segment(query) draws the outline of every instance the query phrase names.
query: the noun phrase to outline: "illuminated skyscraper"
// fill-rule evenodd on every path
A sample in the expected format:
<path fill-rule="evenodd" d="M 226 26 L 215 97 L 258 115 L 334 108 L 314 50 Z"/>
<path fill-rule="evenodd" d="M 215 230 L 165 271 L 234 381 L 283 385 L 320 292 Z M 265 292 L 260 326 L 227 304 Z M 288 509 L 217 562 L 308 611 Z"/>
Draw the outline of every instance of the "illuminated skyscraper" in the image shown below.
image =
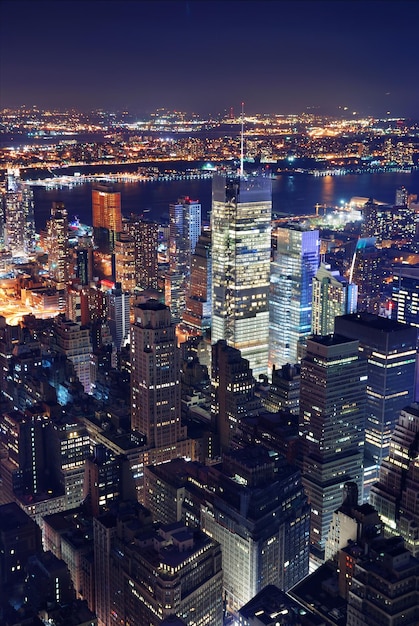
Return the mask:
<path fill-rule="evenodd" d="M 401 535 L 405 540 L 406 546 L 415 557 L 419 557 L 419 509 L 417 505 L 419 490 L 419 404 L 413 404 L 404 408 L 401 412 L 391 438 L 389 446 L 389 456 L 382 461 L 379 476 L 379 481 L 372 486 L 370 496 L 370 502 L 377 510 L 383 520 L 385 532 L 387 536 Z"/>
<path fill-rule="evenodd" d="M 391 436 L 397 421 L 400 411 L 414 400 L 417 329 L 413 327 L 392 320 L 367 313 L 359 313 L 336 318 L 335 325 L 336 332 L 353 340 L 358 340 L 361 353 L 367 361 L 367 402 L 365 440 L 366 453 L 365 466 L 365 486 L 368 490 L 372 482 L 377 480 L 379 466 L 388 453 Z"/>
<path fill-rule="evenodd" d="M 211 327 L 211 310 L 212 306 L 211 295 L 212 261 L 211 238 L 211 233 L 207 230 L 203 230 L 196 245 L 194 254 L 192 256 L 189 293 L 186 298 L 186 306 L 183 316 L 183 320 L 184 324 L 202 333 Z"/>
<path fill-rule="evenodd" d="M 356 312 L 357 304 L 357 286 L 350 283 L 340 275 L 339 271 L 332 271 L 330 266 L 322 263 L 313 280 L 312 299 L 312 333 L 316 335 L 324 335 L 333 334 L 334 330 L 334 321 L 336 316 L 348 314 Z"/>
<path fill-rule="evenodd" d="M 132 429 L 146 435 L 149 448 L 159 448 L 171 446 L 184 437 L 181 422 L 180 371 L 180 349 L 176 346 L 175 325 L 172 321 L 170 309 L 156 300 L 150 300 L 146 303 L 134 305 L 134 323 L 131 327 L 131 402 L 132 406 L 131 421 Z"/>
<path fill-rule="evenodd" d="M 112 187 L 101 185 L 92 190 L 92 215 L 94 236 L 95 244 L 101 253 L 108 254 L 112 252 L 114 248 L 117 233 L 122 232 L 121 197 L 120 192 L 115 192 Z"/>
<path fill-rule="evenodd" d="M 189 289 L 189 281 L 192 257 L 201 229 L 201 204 L 197 201 L 192 200 L 188 197 L 181 197 L 176 204 L 171 204 L 169 208 L 170 223 L 169 228 L 169 273 L 166 278 L 165 293 L 165 302 L 171 309 L 172 314 L 176 319 L 180 318 L 185 307 L 185 299 Z"/>
<path fill-rule="evenodd" d="M 106 292 L 106 298 L 108 317 L 108 322 L 115 348 L 119 352 L 129 339 L 130 327 L 130 297 L 129 293 L 123 290 L 120 283 L 116 283 L 115 288 Z"/>
<path fill-rule="evenodd" d="M 361 312 L 365 311 L 369 313 L 378 313 L 383 281 L 382 268 L 382 253 L 376 246 L 376 240 L 374 236 L 370 238 L 362 238 L 358 240 L 352 262 L 350 272 L 349 281 L 358 286 L 358 299 L 357 310 Z"/>
<path fill-rule="evenodd" d="M 312 283 L 319 264 L 319 231 L 306 230 L 299 225 L 288 225 L 278 228 L 274 233 L 274 257 L 271 267 L 271 280 L 269 306 L 270 322 L 269 326 L 270 334 L 270 349 L 269 358 L 270 368 L 300 361 L 299 353 L 303 342 L 311 332 L 312 310 Z"/>
<path fill-rule="evenodd" d="M 50 276 L 54 281 L 58 289 L 64 289 L 68 280 L 69 267 L 68 248 L 68 215 L 63 202 L 53 202 L 51 210 L 51 216 L 47 224 L 48 263 Z"/>
<path fill-rule="evenodd" d="M 395 305 L 392 312 L 392 317 L 399 322 L 419 327 L 419 265 L 409 266 L 411 265 L 404 265 L 393 268 L 392 298 Z"/>
<path fill-rule="evenodd" d="M 81 325 L 61 317 L 56 317 L 54 321 L 54 338 L 53 347 L 58 353 L 63 354 L 73 363 L 75 371 L 86 393 L 90 393 L 91 389 L 93 374 L 91 362 L 92 345 L 88 328 L 79 326 Z"/>
<path fill-rule="evenodd" d="M 135 244 L 136 283 L 139 288 L 144 289 L 152 288 L 156 289 L 158 285 L 157 271 L 158 269 L 158 224 L 153 222 L 144 221 L 139 216 L 131 215 L 130 221 L 127 223 L 126 228 L 134 240 Z"/>
<path fill-rule="evenodd" d="M 300 437 L 302 437 L 303 460 L 302 469 L 303 482 L 311 507 L 311 520 L 310 539 L 313 562 L 318 564 L 324 560 L 325 543 L 333 513 L 341 504 L 344 484 L 350 481 L 355 483 L 362 494 L 363 484 L 364 430 L 365 408 L 366 363 L 359 356 L 357 342 L 338 335 L 307 339 L 307 353 L 301 364 L 300 421 Z"/>
<path fill-rule="evenodd" d="M 26 257 L 34 252 L 35 248 L 34 198 L 32 189 L 20 181 L 20 173 L 18 168 L 9 168 L 7 171 L 7 181 L 5 197 L 5 210 L 4 214 L 5 224 L 5 246 L 11 252 L 13 257 Z"/>
<path fill-rule="evenodd" d="M 133 292 L 136 286 L 135 255 L 135 240 L 127 233 L 123 232 L 118 234 L 115 242 L 114 255 L 114 269 L 113 273 L 116 283 L 120 283 L 123 291 L 129 292 Z"/>
<path fill-rule="evenodd" d="M 268 298 L 269 289 L 271 238 L 272 180 L 261 176 L 249 177 L 234 175 L 215 175 L 213 179 L 211 225 L 212 223 L 212 343 L 224 338 L 230 345 L 240 350 L 243 357 L 247 359 L 255 377 L 268 372 L 269 317 Z"/>

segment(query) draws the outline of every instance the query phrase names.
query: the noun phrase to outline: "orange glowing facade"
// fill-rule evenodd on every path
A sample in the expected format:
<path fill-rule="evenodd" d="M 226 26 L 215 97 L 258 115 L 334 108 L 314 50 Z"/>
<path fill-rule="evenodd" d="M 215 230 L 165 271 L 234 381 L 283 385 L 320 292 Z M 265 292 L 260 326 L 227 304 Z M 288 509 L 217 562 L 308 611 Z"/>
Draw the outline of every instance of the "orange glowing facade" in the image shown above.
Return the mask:
<path fill-rule="evenodd" d="M 117 233 L 122 231 L 121 196 L 120 192 L 115 192 L 112 187 L 102 186 L 97 186 L 92 192 L 92 210 L 93 228 L 104 228 Z"/>

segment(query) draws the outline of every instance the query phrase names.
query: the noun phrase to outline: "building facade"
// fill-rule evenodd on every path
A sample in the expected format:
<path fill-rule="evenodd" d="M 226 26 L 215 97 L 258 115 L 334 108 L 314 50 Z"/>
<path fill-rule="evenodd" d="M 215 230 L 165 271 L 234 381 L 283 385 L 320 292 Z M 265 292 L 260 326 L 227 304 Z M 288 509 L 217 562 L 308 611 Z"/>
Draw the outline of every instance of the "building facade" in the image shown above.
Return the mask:
<path fill-rule="evenodd" d="M 240 350 L 243 357 L 247 359 L 255 377 L 268 372 L 269 315 L 268 296 L 269 288 L 271 240 L 272 181 L 268 178 L 215 175 L 213 179 L 211 224 L 212 236 L 212 343 L 224 338 L 230 345 Z"/>

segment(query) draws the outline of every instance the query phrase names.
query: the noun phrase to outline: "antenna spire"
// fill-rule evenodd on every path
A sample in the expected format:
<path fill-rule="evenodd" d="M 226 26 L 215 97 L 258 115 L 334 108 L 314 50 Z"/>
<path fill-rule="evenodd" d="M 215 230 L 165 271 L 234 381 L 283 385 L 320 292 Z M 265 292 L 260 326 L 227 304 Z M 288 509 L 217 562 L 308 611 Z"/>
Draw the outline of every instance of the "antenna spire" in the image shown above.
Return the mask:
<path fill-rule="evenodd" d="M 242 102 L 241 105 L 241 148 L 240 167 L 240 176 L 244 177 L 244 102 Z"/>

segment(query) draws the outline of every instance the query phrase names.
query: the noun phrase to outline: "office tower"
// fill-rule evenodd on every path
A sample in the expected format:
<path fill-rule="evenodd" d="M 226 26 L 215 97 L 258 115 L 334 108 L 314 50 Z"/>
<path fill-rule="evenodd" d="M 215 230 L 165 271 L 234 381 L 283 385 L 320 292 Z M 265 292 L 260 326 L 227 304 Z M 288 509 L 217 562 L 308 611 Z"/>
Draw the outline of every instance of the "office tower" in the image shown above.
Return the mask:
<path fill-rule="evenodd" d="M 15 500 L 26 495 L 33 496 L 47 491 L 51 486 L 50 477 L 47 472 L 46 457 L 46 445 L 45 430 L 48 426 L 48 419 L 44 411 L 35 408 L 32 410 L 28 409 L 24 412 L 14 410 L 3 413 L 0 423 L 0 442 L 4 452 L 0 460 L 2 484 L 2 497 L 6 502 Z"/>
<path fill-rule="evenodd" d="M 388 454 L 390 439 L 401 409 L 412 402 L 414 398 L 417 329 L 395 321 L 367 313 L 359 313 L 336 318 L 335 329 L 337 333 L 354 340 L 359 340 L 360 352 L 367 361 L 367 397 L 365 431 L 365 486 L 368 492 L 369 487 L 378 477 L 378 470 L 382 461 Z"/>
<path fill-rule="evenodd" d="M 128 234 L 124 232 L 118 234 L 115 242 L 114 255 L 114 269 L 113 274 L 115 278 L 115 282 L 121 284 L 121 287 L 124 292 L 133 292 L 137 284 L 136 278 L 135 257 L 135 240 Z"/>
<path fill-rule="evenodd" d="M 99 185 L 92 190 L 92 215 L 93 229 L 95 245 L 101 254 L 109 254 L 113 252 L 117 233 L 122 232 L 121 196 L 120 192 L 116 192 L 111 186 Z"/>
<path fill-rule="evenodd" d="M 180 319 L 185 307 L 185 299 L 189 289 L 189 284 L 192 256 L 201 231 L 201 205 L 197 200 L 192 200 L 188 197 L 181 197 L 176 204 L 170 204 L 169 211 L 169 272 L 166 278 L 165 289 L 165 302 L 171 309 L 172 314 L 175 319 Z"/>
<path fill-rule="evenodd" d="M 162 525 L 152 525 L 150 513 L 138 503 L 123 502 L 108 515 L 94 519 L 94 533 L 96 588 L 96 611 L 101 625 L 106 626 L 123 623 L 159 626 L 170 616 L 180 616 L 187 625 L 206 626 L 222 626 L 223 616 L 221 553 L 220 546 L 200 531 L 194 532 L 180 524 Z"/>
<path fill-rule="evenodd" d="M 32 189 L 20 181 L 20 173 L 18 168 L 8 168 L 7 172 L 7 176 L 4 211 L 5 227 L 5 244 L 7 249 L 11 252 L 13 257 L 26 257 L 34 253 L 35 249 L 34 199 Z"/>
<path fill-rule="evenodd" d="M 159 228 L 157 223 L 146 221 L 135 215 L 131 215 L 129 222 L 126 224 L 126 228 L 135 242 L 136 283 L 140 289 L 157 289 L 158 283 L 158 232 Z"/>
<path fill-rule="evenodd" d="M 341 505 L 343 485 L 347 482 L 355 482 L 361 495 L 363 486 L 363 466 L 366 364 L 360 357 L 358 351 L 358 342 L 347 339 L 339 335 L 328 335 L 307 340 L 307 353 L 301 364 L 300 419 L 300 435 L 303 439 L 302 444 L 302 472 L 303 482 L 311 507 L 311 519 L 310 540 L 313 565 L 323 561 L 326 539 L 333 513 Z"/>
<path fill-rule="evenodd" d="M 208 484 L 201 497 L 200 507 L 201 527 L 208 535 L 221 544 L 223 557 L 224 588 L 226 607 L 231 612 L 235 612 L 267 585 L 274 584 L 286 591 L 308 574 L 308 551 L 309 509 L 298 469 L 288 464 L 283 457 L 263 447 L 259 446 L 224 453 L 222 466 L 214 466 L 209 469 Z M 199 476 L 193 481 L 198 484 Z"/>
<path fill-rule="evenodd" d="M 415 557 L 419 557 L 419 509 L 417 504 L 419 491 L 419 404 L 412 404 L 401 411 L 390 441 L 388 456 L 381 463 L 378 482 L 372 486 L 370 496 L 371 503 L 377 510 L 383 521 L 386 536 L 402 535 L 407 548 Z"/>
<path fill-rule="evenodd" d="M 49 422 L 47 431 L 48 443 L 47 465 L 57 492 L 65 494 L 67 509 L 77 506 L 82 502 L 83 494 L 84 467 L 86 458 L 90 456 L 91 448 L 90 438 L 84 425 L 66 414 Z"/>
<path fill-rule="evenodd" d="M 79 326 L 79 324 L 58 316 L 54 321 L 54 330 L 53 347 L 58 354 L 62 354 L 73 363 L 75 372 L 86 393 L 91 393 L 92 384 L 94 383 L 91 362 L 92 345 L 88 328 Z"/>
<path fill-rule="evenodd" d="M 226 340 L 229 345 L 241 351 L 242 356 L 248 360 L 255 378 L 267 373 L 269 337 L 268 333 L 269 315 L 268 300 L 271 244 L 270 239 L 272 199 L 272 180 L 261 176 L 249 177 L 230 175 L 213 175 L 211 224 L 212 242 L 212 342 L 216 343 L 220 339 Z"/>
<path fill-rule="evenodd" d="M 286 411 L 294 415 L 299 415 L 300 385 L 300 375 L 301 369 L 299 364 L 287 364 L 278 369 L 274 366 L 272 370 L 272 382 L 269 388 L 268 397 L 263 403 L 268 410 L 274 412 L 281 410 Z"/>
<path fill-rule="evenodd" d="M 192 256 L 189 291 L 186 300 L 185 310 L 183 314 L 183 321 L 184 325 L 201 334 L 211 328 L 212 290 L 211 277 L 212 279 L 212 264 L 211 231 L 203 229 L 195 247 L 195 251 Z"/>
<path fill-rule="evenodd" d="M 255 381 L 247 359 L 242 357 L 240 351 L 228 345 L 226 341 L 220 340 L 212 346 L 211 395 L 211 410 L 212 418 L 215 424 L 221 448 L 223 450 L 229 447 L 233 438 L 238 432 L 241 419 L 247 416 L 256 415 L 261 411 L 261 402 L 255 395 Z"/>
<path fill-rule="evenodd" d="M 93 279 L 93 248 L 91 245 L 87 245 L 79 244 L 76 250 L 76 276 L 82 286 L 87 286 Z"/>
<path fill-rule="evenodd" d="M 336 316 L 355 313 L 357 309 L 357 286 L 350 283 L 340 275 L 339 271 L 332 271 L 330 265 L 321 263 L 319 268 L 313 280 L 312 299 L 312 334 L 325 336 L 323 335 L 333 334 L 334 330 L 334 321 Z"/>
<path fill-rule="evenodd" d="M 90 324 L 91 320 L 89 308 L 89 294 L 88 287 L 84 287 L 73 280 L 67 284 L 66 295 L 66 315 L 68 319 L 83 326 Z"/>
<path fill-rule="evenodd" d="M 147 303 L 134 305 L 134 322 L 131 328 L 130 348 L 131 352 L 131 428 L 146 435 L 148 447 L 159 448 L 170 446 L 184 437 L 184 430 L 181 425 L 180 370 L 180 351 L 177 345 L 174 326 L 169 308 L 155 300 L 149 300 Z"/>
<path fill-rule="evenodd" d="M 376 240 L 373 236 L 372 238 L 362 238 L 358 240 L 351 264 L 349 282 L 358 286 L 358 297 L 357 310 L 361 312 L 378 313 L 383 281 L 382 260 L 382 252 L 376 248 Z"/>
<path fill-rule="evenodd" d="M 342 505 L 334 512 L 330 525 L 325 548 L 325 560 L 335 559 L 337 561 L 339 557 L 339 552 L 350 543 L 356 543 L 360 546 L 365 546 L 366 541 L 370 541 L 374 538 L 382 535 L 382 523 L 376 509 L 368 503 L 359 504 L 358 499 L 358 488 L 356 483 L 349 482 L 344 485 Z"/>
<path fill-rule="evenodd" d="M 419 265 L 401 265 L 393 268 L 392 299 L 394 306 L 392 312 L 392 318 L 401 323 L 409 324 L 413 326 L 419 327 Z"/>
<path fill-rule="evenodd" d="M 9 597 L 10 589 L 6 587 L 18 581 L 22 581 L 26 575 L 25 568 L 27 561 L 31 555 L 42 550 L 41 529 L 31 517 L 29 517 L 14 501 L 0 506 L 0 605 L 4 606 Z M 5 590 L 7 595 L 3 595 L 3 589 Z"/>
<path fill-rule="evenodd" d="M 83 501 L 85 506 L 93 517 L 97 517 L 100 513 L 108 510 L 112 503 L 131 497 L 135 497 L 135 489 L 132 477 L 128 470 L 127 459 L 121 456 L 115 457 L 108 448 L 101 444 L 96 444 L 94 450 L 94 454 L 85 460 L 83 487 Z"/>
<path fill-rule="evenodd" d="M 304 229 L 301 225 L 288 225 L 276 229 L 273 234 L 274 242 L 274 257 L 271 266 L 271 279 L 269 299 L 269 365 L 271 370 L 274 365 L 278 367 L 290 363 L 294 363 L 300 360 L 300 351 L 305 340 L 311 332 L 312 308 L 312 283 L 319 264 L 319 232 Z"/>
<path fill-rule="evenodd" d="M 66 286 L 69 276 L 69 258 L 68 235 L 68 215 L 63 202 L 53 202 L 51 210 L 51 216 L 47 223 L 47 241 L 48 263 L 49 273 L 51 278 L 56 284 L 57 289 L 62 289 Z"/>
<path fill-rule="evenodd" d="M 403 186 L 401 186 L 396 189 L 395 200 L 395 206 L 408 206 L 409 200 L 409 195 L 408 190 Z"/>
<path fill-rule="evenodd" d="M 395 626 L 399 624 L 406 626 L 416 626 L 419 621 L 419 561 L 410 554 L 403 544 L 403 540 L 398 536 L 387 540 L 377 540 L 372 545 L 368 554 L 356 563 L 348 598 L 347 619 L 347 626 Z"/>
<path fill-rule="evenodd" d="M 108 323 L 115 348 L 119 352 L 124 345 L 128 342 L 130 330 L 130 297 L 129 293 L 123 290 L 120 283 L 116 283 L 115 288 L 106 292 L 106 302 Z"/>
<path fill-rule="evenodd" d="M 364 239 L 371 238 L 375 238 L 378 243 L 382 243 L 385 240 L 391 240 L 393 233 L 393 207 L 377 202 L 370 198 L 367 203 L 366 202 L 362 208 L 362 215 L 363 219 L 361 225 L 361 237 Z"/>

